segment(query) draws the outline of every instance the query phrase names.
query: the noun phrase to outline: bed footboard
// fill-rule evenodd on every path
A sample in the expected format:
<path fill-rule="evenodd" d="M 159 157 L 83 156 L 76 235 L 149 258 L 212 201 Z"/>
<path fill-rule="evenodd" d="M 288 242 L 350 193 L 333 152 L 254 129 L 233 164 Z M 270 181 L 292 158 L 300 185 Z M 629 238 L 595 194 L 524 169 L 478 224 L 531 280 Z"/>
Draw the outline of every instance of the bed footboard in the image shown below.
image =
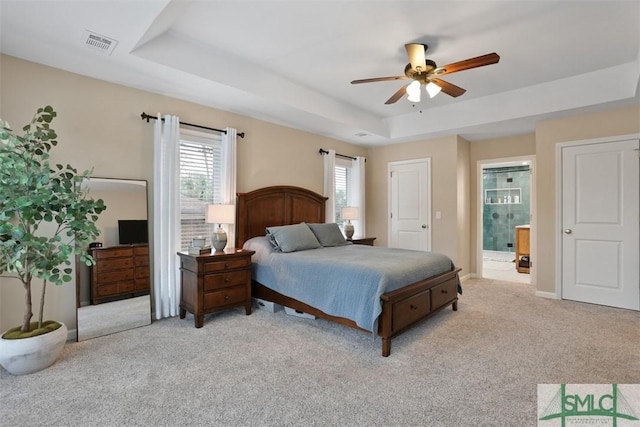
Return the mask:
<path fill-rule="evenodd" d="M 378 334 L 382 337 L 382 355 L 386 357 L 390 355 L 391 349 L 391 338 L 400 334 L 424 319 L 429 317 L 451 304 L 454 311 L 457 311 L 457 299 L 458 275 L 460 268 L 456 270 L 439 275 L 382 295 L 382 313 L 380 317 Z"/>
<path fill-rule="evenodd" d="M 400 334 L 424 319 L 428 318 L 449 305 L 452 305 L 453 310 L 457 310 L 457 295 L 458 275 L 459 269 L 414 283 L 381 296 L 382 310 L 378 324 L 378 334 L 382 340 L 382 356 L 387 357 L 391 352 L 391 339 Z M 252 296 L 261 299 L 275 303 L 353 328 L 363 330 L 353 320 L 329 315 L 316 308 L 274 291 L 253 280 Z"/>

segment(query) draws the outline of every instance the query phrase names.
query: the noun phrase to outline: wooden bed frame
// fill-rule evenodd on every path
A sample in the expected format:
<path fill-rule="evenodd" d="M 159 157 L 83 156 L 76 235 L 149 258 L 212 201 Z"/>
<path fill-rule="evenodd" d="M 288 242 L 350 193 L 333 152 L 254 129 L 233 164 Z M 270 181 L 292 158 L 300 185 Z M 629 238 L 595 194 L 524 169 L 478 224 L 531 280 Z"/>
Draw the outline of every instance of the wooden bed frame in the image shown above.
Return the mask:
<path fill-rule="evenodd" d="M 302 222 L 315 223 L 325 223 L 325 203 L 327 198 L 307 189 L 290 186 L 276 186 L 259 189 L 251 192 L 237 194 L 236 233 L 236 247 L 241 248 L 246 241 L 253 237 L 265 235 L 265 227 L 295 224 Z M 381 296 L 382 310 L 378 323 L 378 334 L 382 340 L 382 356 L 389 356 L 391 351 L 391 339 L 423 320 L 450 305 L 457 311 L 457 289 L 459 268 L 455 270 L 421 280 Z M 316 308 L 276 292 L 253 280 L 252 291 L 253 297 L 283 305 L 292 309 L 310 314 L 361 330 L 353 320 L 329 315 Z"/>

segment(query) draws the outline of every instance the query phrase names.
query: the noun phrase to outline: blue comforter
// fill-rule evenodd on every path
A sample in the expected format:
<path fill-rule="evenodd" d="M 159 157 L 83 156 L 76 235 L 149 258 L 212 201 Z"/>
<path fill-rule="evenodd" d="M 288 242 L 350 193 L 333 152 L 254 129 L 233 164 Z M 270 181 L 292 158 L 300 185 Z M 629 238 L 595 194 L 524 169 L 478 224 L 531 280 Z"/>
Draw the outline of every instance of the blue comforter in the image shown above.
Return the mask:
<path fill-rule="evenodd" d="M 257 237 L 246 241 L 244 248 L 256 251 L 252 259 L 253 279 L 279 293 L 310 305 L 330 315 L 352 319 L 359 327 L 375 333 L 377 326 L 377 320 L 382 310 L 380 298 L 382 294 L 453 269 L 453 262 L 448 256 L 438 253 L 349 244 L 345 246 L 320 248 L 288 253 L 283 253 L 275 251 L 266 237 Z"/>

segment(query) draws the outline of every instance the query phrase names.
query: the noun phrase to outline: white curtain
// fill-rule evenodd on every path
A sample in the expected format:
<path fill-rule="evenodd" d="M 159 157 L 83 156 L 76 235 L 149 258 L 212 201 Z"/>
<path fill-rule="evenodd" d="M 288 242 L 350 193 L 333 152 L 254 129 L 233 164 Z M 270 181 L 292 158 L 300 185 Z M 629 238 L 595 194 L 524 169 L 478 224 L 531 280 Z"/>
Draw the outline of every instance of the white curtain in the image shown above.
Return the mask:
<path fill-rule="evenodd" d="M 328 198 L 326 202 L 326 206 L 325 223 L 332 223 L 336 222 L 335 207 L 335 161 L 336 153 L 334 149 L 329 149 L 327 154 L 323 155 L 324 173 L 324 196 Z"/>
<path fill-rule="evenodd" d="M 366 231 L 365 220 L 366 216 L 365 207 L 365 158 L 358 156 L 353 161 L 350 177 L 351 180 L 350 185 L 350 199 L 348 202 L 349 206 L 359 207 L 359 219 L 352 221 L 354 228 L 354 236 L 366 236 Z"/>
<path fill-rule="evenodd" d="M 222 186 L 223 198 L 222 203 L 236 205 L 236 184 L 237 130 L 234 128 L 226 128 L 226 133 L 222 137 Z M 226 230 L 228 241 L 227 248 L 235 248 L 235 225 L 225 225 L 222 226 Z"/>
<path fill-rule="evenodd" d="M 179 177 L 178 170 L 180 137 L 179 120 L 177 116 L 166 115 L 163 122 L 159 114 L 154 129 L 154 181 L 153 186 L 154 202 L 153 221 L 154 287 L 155 315 L 157 319 L 178 315 L 180 291 L 179 268 L 179 260 L 176 254 L 180 249 L 179 225 L 180 209 Z"/>

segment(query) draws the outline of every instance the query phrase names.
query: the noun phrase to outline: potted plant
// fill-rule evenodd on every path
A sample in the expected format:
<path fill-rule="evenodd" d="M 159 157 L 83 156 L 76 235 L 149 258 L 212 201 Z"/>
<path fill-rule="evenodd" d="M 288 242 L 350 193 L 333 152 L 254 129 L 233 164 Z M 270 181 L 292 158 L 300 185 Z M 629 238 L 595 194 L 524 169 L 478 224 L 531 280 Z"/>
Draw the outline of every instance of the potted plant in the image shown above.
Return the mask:
<path fill-rule="evenodd" d="M 95 223 L 105 207 L 102 199 L 92 200 L 82 188 L 81 181 L 90 178 L 90 171 L 79 173 L 71 166 L 58 164 L 51 168 L 49 161 L 49 152 L 57 143 L 57 134 L 49 125 L 57 115 L 51 106 L 38 109 L 30 123 L 23 127 L 24 134 L 20 136 L 13 132 L 8 123 L 0 118 L 0 273 L 21 282 L 25 291 L 23 324 L 6 332 L 0 338 L 0 364 L 9 372 L 16 375 L 34 372 L 47 367 L 55 361 L 62 349 L 67 337 L 67 327 L 61 322 L 42 320 L 47 282 L 59 285 L 72 280 L 71 257 L 75 252 L 86 265 L 93 265 L 94 261 L 86 251 L 88 244 L 100 234 Z M 32 322 L 32 279 L 39 279 L 43 281 L 37 320 Z"/>

